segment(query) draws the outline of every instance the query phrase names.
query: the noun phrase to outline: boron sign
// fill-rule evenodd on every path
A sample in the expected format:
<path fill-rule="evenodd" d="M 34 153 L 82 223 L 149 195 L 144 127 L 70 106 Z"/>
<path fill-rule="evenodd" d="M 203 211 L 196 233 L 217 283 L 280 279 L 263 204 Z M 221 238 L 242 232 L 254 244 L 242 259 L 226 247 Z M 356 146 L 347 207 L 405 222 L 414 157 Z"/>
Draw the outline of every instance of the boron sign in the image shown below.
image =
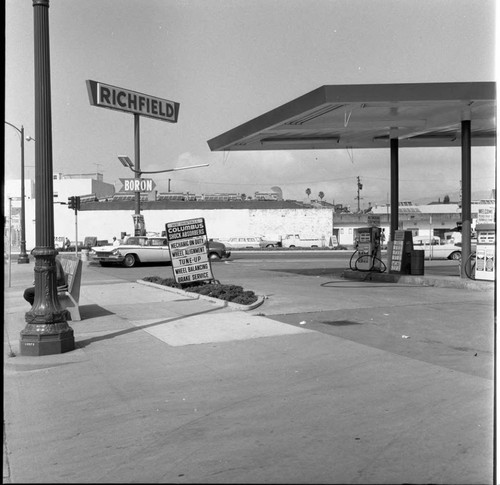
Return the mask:
<path fill-rule="evenodd" d="M 120 180 L 123 185 L 121 192 L 151 192 L 157 186 L 152 179 L 140 179 L 136 178 L 128 179 L 124 179 L 120 178 Z"/>

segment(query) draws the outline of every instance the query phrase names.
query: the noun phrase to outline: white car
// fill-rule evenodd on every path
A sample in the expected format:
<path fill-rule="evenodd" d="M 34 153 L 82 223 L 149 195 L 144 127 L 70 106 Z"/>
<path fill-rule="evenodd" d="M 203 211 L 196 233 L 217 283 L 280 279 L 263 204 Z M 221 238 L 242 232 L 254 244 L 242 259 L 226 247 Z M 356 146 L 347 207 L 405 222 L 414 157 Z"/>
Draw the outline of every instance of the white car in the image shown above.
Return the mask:
<path fill-rule="evenodd" d="M 266 240 L 261 237 L 234 237 L 230 238 L 226 241 L 226 245 L 230 248 L 234 249 L 241 248 L 239 249 L 250 248 L 268 248 L 272 247 L 279 246 L 279 241 Z"/>
<path fill-rule="evenodd" d="M 433 239 L 432 244 L 429 244 L 429 240 L 424 238 L 413 238 L 413 244 L 414 250 L 423 250 L 425 251 L 424 255 L 425 259 L 444 259 L 461 260 L 461 247 L 454 244 L 444 243 L 446 244 L 440 244 L 439 239 Z"/>
<path fill-rule="evenodd" d="M 171 261 L 171 257 L 169 248 L 166 237 L 131 236 L 118 246 L 98 246 L 92 247 L 89 255 L 93 261 L 98 262 L 103 266 L 114 263 L 122 264 L 127 267 L 132 267 L 140 263 L 166 263 Z M 213 259 L 230 258 L 230 252 L 226 251 L 225 245 L 218 242 L 208 241 L 208 258 Z"/>

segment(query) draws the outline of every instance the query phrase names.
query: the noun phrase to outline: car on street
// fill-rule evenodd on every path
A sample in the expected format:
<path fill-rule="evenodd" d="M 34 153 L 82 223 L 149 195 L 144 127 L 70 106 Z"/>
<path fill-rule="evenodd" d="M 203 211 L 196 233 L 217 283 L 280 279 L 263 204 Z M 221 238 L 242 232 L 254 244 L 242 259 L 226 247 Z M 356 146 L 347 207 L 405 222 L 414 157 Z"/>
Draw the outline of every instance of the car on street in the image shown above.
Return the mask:
<path fill-rule="evenodd" d="M 424 259 L 442 259 L 461 260 L 461 248 L 459 245 L 447 243 L 441 244 L 439 238 L 433 238 L 431 242 L 426 238 L 413 237 L 413 244 L 414 250 L 424 250 Z"/>
<path fill-rule="evenodd" d="M 89 254 L 90 260 L 99 263 L 103 266 L 111 264 L 119 264 L 129 267 L 133 267 L 141 263 L 167 263 L 171 261 L 171 255 L 166 237 L 130 236 L 117 246 L 110 245 L 106 246 L 93 246 Z M 209 260 L 219 260 L 223 258 L 229 258 L 231 253 L 227 251 L 226 246 L 222 243 L 214 241 L 209 241 L 207 249 Z"/>
<path fill-rule="evenodd" d="M 261 237 L 255 236 L 249 236 L 247 237 L 235 237 L 229 238 L 226 242 L 227 246 L 232 249 L 260 248 L 269 248 L 276 247 L 280 246 L 280 241 L 274 240 L 267 240 Z"/>

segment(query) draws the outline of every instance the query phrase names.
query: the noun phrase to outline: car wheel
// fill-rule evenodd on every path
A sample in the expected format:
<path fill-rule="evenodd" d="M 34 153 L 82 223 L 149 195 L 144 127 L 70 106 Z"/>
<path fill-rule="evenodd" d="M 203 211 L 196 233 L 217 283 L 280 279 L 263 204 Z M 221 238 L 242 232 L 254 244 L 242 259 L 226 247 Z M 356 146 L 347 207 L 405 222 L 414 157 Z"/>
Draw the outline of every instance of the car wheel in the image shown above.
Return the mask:
<path fill-rule="evenodd" d="M 129 268 L 133 267 L 136 265 L 137 259 L 135 255 L 131 254 L 127 254 L 124 259 L 124 263 L 123 261 L 124 266 L 128 267 Z"/>
<path fill-rule="evenodd" d="M 275 247 L 274 244 L 267 244 L 266 247 L 269 248 L 274 248 Z"/>
<path fill-rule="evenodd" d="M 220 254 L 216 253 L 209 253 L 208 257 L 213 261 L 219 261 L 221 258 Z"/>
<path fill-rule="evenodd" d="M 455 251 L 448 257 L 451 259 L 456 261 L 461 259 L 461 252 L 459 251 Z"/>

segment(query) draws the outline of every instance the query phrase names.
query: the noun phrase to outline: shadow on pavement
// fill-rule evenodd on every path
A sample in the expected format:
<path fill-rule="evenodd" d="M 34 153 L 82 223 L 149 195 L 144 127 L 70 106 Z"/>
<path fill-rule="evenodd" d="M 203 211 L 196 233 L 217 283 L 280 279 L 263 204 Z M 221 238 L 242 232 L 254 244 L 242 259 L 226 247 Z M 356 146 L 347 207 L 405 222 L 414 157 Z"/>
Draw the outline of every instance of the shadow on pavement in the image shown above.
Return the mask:
<path fill-rule="evenodd" d="M 113 315 L 114 313 L 96 304 L 91 304 L 87 305 L 83 305 L 79 306 L 80 311 L 80 315 L 82 320 L 96 318 L 100 317 L 105 316 Z"/>
<path fill-rule="evenodd" d="M 167 323 L 177 322 L 187 318 L 207 314 L 221 309 L 218 307 L 212 309 L 180 316 L 176 318 L 169 318 L 148 324 L 135 326 L 122 330 L 114 332 L 104 335 L 94 337 L 82 340 L 75 342 L 75 348 L 84 348 L 94 343 L 99 341 L 108 340 L 124 335 L 131 333 L 160 325 Z M 111 315 L 114 313 L 108 313 Z"/>

